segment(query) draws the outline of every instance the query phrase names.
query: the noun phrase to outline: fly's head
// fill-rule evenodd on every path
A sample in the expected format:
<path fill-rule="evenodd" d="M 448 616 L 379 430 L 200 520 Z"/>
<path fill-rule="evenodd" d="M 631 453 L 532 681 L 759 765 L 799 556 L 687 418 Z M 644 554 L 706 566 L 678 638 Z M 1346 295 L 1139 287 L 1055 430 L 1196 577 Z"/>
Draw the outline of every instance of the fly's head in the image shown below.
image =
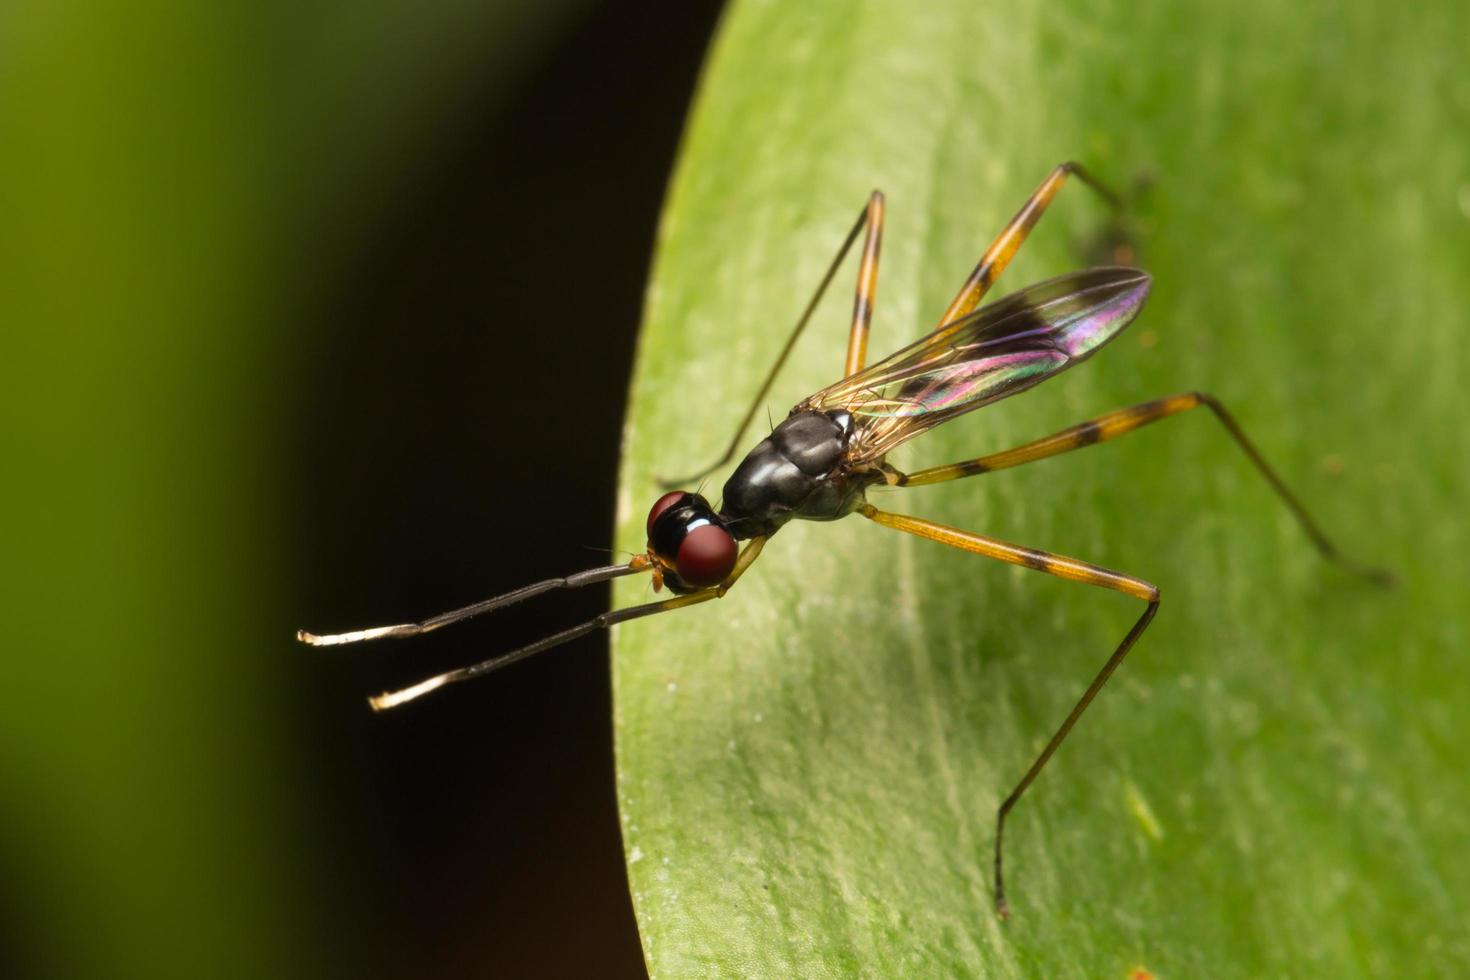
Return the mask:
<path fill-rule="evenodd" d="M 738 548 L 735 540 L 719 516 L 702 496 L 675 490 L 659 498 L 651 508 L 647 520 L 648 560 L 652 566 L 655 591 L 666 584 L 674 593 L 683 594 L 718 585 L 731 573 L 737 560 Z"/>

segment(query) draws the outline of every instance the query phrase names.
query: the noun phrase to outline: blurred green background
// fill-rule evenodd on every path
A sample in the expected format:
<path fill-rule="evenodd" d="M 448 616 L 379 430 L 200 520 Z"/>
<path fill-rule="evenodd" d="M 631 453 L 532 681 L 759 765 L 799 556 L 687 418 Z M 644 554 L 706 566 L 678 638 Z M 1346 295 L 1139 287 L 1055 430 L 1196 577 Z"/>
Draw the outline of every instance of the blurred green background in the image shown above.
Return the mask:
<path fill-rule="evenodd" d="M 340 657 L 308 652 L 290 639 L 297 626 L 327 630 L 421 614 L 597 560 L 585 547 L 608 545 L 624 387 L 659 204 L 716 5 L 658 3 L 633 11 L 585 2 L 200 4 L 10 3 L 0 10 L 0 335 L 3 339 L 5 709 L 0 715 L 0 974 L 13 977 L 390 976 L 641 974 L 613 807 L 606 647 L 594 643 L 457 704 L 387 719 L 370 716 L 364 696 L 600 608 L 605 592 L 537 608 L 437 641 Z"/>
<path fill-rule="evenodd" d="M 665 188 L 718 5 L 556 3 L 43 4 L 23 0 L 0 9 L 0 333 L 4 346 L 6 706 L 0 724 L 0 976 L 642 976 L 614 798 L 608 665 L 599 639 L 384 718 L 368 714 L 364 696 L 515 645 L 604 608 L 596 589 L 388 649 L 307 652 L 290 634 L 404 620 L 606 559 L 633 343 Z M 996 225 L 1053 162 L 1077 155 L 1123 183 L 1150 176 L 1132 230 L 1159 280 L 1146 333 L 1019 408 L 997 407 L 988 434 L 1021 437 L 1157 391 L 1142 379 L 1220 388 L 1314 502 L 1409 580 L 1391 599 L 1339 595 L 1288 524 L 1205 422 L 995 484 L 936 489 L 928 515 L 979 526 L 1148 571 L 1174 600 L 1071 760 L 1096 782 L 1055 780 L 1012 832 L 1033 872 L 1021 894 L 1052 911 L 977 942 L 970 920 L 934 938 L 933 960 L 1093 975 L 1136 952 L 1207 973 L 1196 934 L 1250 956 L 1272 929 L 1315 939 L 1314 927 L 1263 905 L 1211 920 L 1209 897 L 1249 883 L 1230 850 L 1149 759 L 1161 741 L 1217 752 L 1246 783 L 1213 782 L 1242 841 L 1291 857 L 1297 814 L 1386 885 L 1372 893 L 1325 872 L 1274 882 L 1297 915 L 1332 912 L 1321 946 L 1373 973 L 1465 962 L 1463 829 L 1465 578 L 1464 279 L 1470 231 L 1470 88 L 1456 59 L 1466 20 L 1455 0 L 1415 13 L 1372 2 L 1233 12 L 1223 7 L 1015 4 L 988 16 L 966 0 L 901 18 L 894 6 L 740 5 L 668 205 L 627 479 L 643 495 L 655 466 L 697 463 L 726 437 L 738 403 L 866 190 L 881 183 L 892 207 L 873 351 L 920 328 Z M 634 873 L 645 940 L 672 974 L 798 951 L 838 973 L 933 940 L 923 928 L 856 929 L 909 911 L 878 891 L 829 910 L 821 865 L 763 934 L 761 904 L 730 910 L 718 891 L 761 883 L 727 862 L 742 834 L 778 849 L 808 814 L 868 815 L 863 753 L 909 701 L 949 713 L 968 788 L 991 794 L 1085 669 L 1083 649 L 1052 673 L 1029 666 L 1082 636 L 1107 636 L 1114 607 L 1002 573 L 964 598 L 936 590 L 918 618 L 940 638 L 926 691 L 896 668 L 873 698 L 818 644 L 732 644 L 801 620 L 826 637 L 838 622 L 900 631 L 908 621 L 847 606 L 888 586 L 851 570 L 894 547 L 850 525 L 787 531 L 733 606 L 619 641 L 626 821 L 642 822 Z M 1086 260 L 1105 219 L 1071 191 L 1005 286 Z M 792 693 L 784 726 L 733 726 L 751 754 L 743 772 L 723 767 L 724 730 L 765 684 Z M 987 911 L 968 851 L 933 876 L 937 917 Z M 772 402 L 824 381 L 841 354 L 813 337 Z M 1292 720 L 1309 691 L 1319 715 L 1346 719 L 1302 743 Z M 1270 773 L 1296 782 L 1301 757 L 1315 762 L 1293 807 L 1272 807 Z M 1162 847 L 1141 840 L 1129 786 L 1170 828 Z M 714 855 L 664 874 L 650 857 L 668 842 Z M 1406 955 L 1424 918 L 1395 919 L 1412 900 L 1433 914 L 1423 960 Z M 954 426 L 923 451 L 958 456 L 979 430 Z M 906 572 L 908 582 L 973 574 L 963 558 Z M 1404 807 L 1372 834 L 1336 816 L 1381 813 L 1389 799 Z M 762 822 L 740 809 L 796 772 Z M 857 854 L 907 862 L 901 834 Z M 1419 847 L 1401 880 L 1385 840 Z M 814 704 L 840 729 L 800 725 Z M 1356 656 L 1321 663 L 1344 633 Z M 697 379 L 697 410 L 671 385 Z M 928 805 L 907 794 L 922 839 Z M 988 656 L 967 659 L 978 623 Z"/>

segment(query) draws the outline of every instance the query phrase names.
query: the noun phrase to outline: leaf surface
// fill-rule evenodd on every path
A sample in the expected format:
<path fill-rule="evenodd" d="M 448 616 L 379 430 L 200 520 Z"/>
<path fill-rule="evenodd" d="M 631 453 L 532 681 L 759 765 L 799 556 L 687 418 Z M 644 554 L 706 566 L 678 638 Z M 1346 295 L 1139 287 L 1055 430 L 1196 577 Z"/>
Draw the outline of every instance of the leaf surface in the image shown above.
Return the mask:
<path fill-rule="evenodd" d="M 989 240 L 1054 164 L 1076 157 L 1132 199 L 1121 224 L 1079 183 L 1067 186 L 992 296 L 1131 248 L 1156 285 L 1139 321 L 1087 363 L 1044 386 L 951 423 L 901 448 L 893 462 L 912 469 L 998 451 L 1123 405 L 1196 388 L 1219 396 L 1347 552 L 1392 568 L 1401 585 L 1385 593 L 1324 563 L 1216 421 L 1197 412 L 1067 457 L 933 488 L 873 492 L 876 504 L 1122 569 L 1158 584 L 1165 599 L 1158 619 L 1007 823 L 1012 922 L 997 921 L 989 892 L 995 809 L 1140 611 L 1135 601 L 904 537 L 860 519 L 788 526 L 724 601 L 620 626 L 614 637 L 619 794 L 630 879 L 648 964 L 654 976 L 1122 976 L 1141 966 L 1163 977 L 1455 975 L 1470 969 L 1466 922 L 1470 793 L 1463 778 L 1470 698 L 1464 679 L 1467 479 L 1466 316 L 1470 291 L 1470 80 L 1457 59 L 1470 25 L 1464 5 L 1440 1 L 1408 12 L 1375 5 L 1146 5 L 1071 0 L 1042 4 L 733 4 L 716 43 L 667 201 L 628 417 L 619 546 L 639 551 L 657 473 L 689 472 L 718 453 L 870 189 L 886 191 L 888 214 L 870 360 L 929 331 Z M 849 262 L 771 393 L 772 420 L 841 373 L 855 262 Z M 646 581 L 621 582 L 619 605 L 650 599 Z M 714 500 L 733 463 L 707 485 Z"/>

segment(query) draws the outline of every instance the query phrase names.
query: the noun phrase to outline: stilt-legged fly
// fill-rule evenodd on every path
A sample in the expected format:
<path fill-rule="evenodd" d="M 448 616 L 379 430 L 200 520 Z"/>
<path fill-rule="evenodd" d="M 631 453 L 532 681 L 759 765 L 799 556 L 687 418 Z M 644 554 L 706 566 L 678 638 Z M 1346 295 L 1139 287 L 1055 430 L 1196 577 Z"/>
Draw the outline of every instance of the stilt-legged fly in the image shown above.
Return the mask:
<path fill-rule="evenodd" d="M 1161 603 L 1158 587 L 1132 575 L 918 518 L 880 511 L 865 499 L 866 488 L 880 484 L 902 488 L 931 484 L 1013 467 L 1122 436 L 1150 423 L 1203 406 L 1210 410 L 1294 515 L 1321 555 L 1356 574 L 1386 582 L 1386 574 L 1351 561 L 1334 546 L 1218 400 L 1201 392 L 1178 394 L 1113 411 L 1013 449 L 909 474 L 884 461 L 890 450 L 923 432 L 974 409 L 1025 390 L 1090 356 L 1135 319 L 1152 281 L 1139 269 L 1115 266 L 1085 269 L 1036 284 L 977 310 L 979 305 L 1069 176 L 1077 177 L 1116 205 L 1116 199 L 1074 162 L 1056 167 L 988 248 L 933 332 L 871 366 L 865 364 L 884 217 L 884 197 L 875 190 L 842 245 L 723 454 L 712 466 L 670 485 L 689 485 L 728 462 L 842 261 L 866 228 L 843 379 L 805 399 L 746 456 L 726 483 L 718 510 L 699 494 L 672 490 L 655 501 L 647 516 L 647 550 L 629 561 L 544 581 L 419 622 L 321 636 L 301 631 L 297 639 L 317 647 L 417 635 L 554 590 L 584 586 L 639 572 L 650 573 L 656 591 L 667 585 L 673 597 L 604 614 L 514 651 L 369 699 L 376 711 L 395 707 L 446 685 L 483 675 L 613 624 L 722 598 L 754 562 L 769 539 L 791 519 L 829 521 L 855 513 L 881 525 L 987 557 L 1132 596 L 1146 606 L 997 812 L 994 864 L 995 902 L 1002 918 L 1008 914 L 1001 873 L 1004 820 L 1153 619 Z"/>

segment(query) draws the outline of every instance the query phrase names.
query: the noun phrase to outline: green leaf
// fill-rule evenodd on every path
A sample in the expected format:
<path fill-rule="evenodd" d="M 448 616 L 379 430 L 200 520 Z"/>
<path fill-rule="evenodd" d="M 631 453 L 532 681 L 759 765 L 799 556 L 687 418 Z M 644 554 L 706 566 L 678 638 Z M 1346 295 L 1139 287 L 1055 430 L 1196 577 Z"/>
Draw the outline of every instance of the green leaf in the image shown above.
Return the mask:
<path fill-rule="evenodd" d="M 1467 971 L 1470 692 L 1464 682 L 1467 464 L 1466 319 L 1470 293 L 1470 77 L 1459 67 L 1470 9 L 1451 0 L 1399 9 L 1378 4 L 1138 4 L 1068 0 L 1057 3 L 735 3 L 711 58 L 666 207 L 627 427 L 619 544 L 639 551 L 657 473 L 689 472 L 718 453 L 870 188 L 882 187 L 890 205 L 871 350 L 875 358 L 928 331 L 993 234 L 1055 163 L 1076 157 L 1134 198 L 1125 230 L 1157 286 L 1138 323 L 1087 364 L 1033 391 L 945 426 L 900 450 L 897 465 L 934 465 L 999 450 L 1118 406 L 1195 388 L 1220 396 L 1345 550 L 1398 572 L 1397 590 L 1379 590 L 1326 565 L 1218 424 L 1201 412 L 1035 466 L 929 488 L 873 493 L 876 504 L 1130 571 L 1162 587 L 1161 614 L 1007 824 L 1013 921 L 998 922 L 990 895 L 994 810 L 1140 611 L 1135 601 L 911 539 L 861 520 L 787 526 L 727 599 L 620 627 L 614 636 L 619 790 L 631 886 L 649 965 L 655 976 L 1123 976 L 1138 966 L 1167 977 L 1455 975 Z M 994 294 L 1094 261 L 1111 232 L 1108 211 L 1076 183 L 1062 193 Z M 772 419 L 841 372 L 854 266 L 850 262 L 769 398 Z M 622 582 L 620 606 L 648 599 L 646 582 Z"/>

